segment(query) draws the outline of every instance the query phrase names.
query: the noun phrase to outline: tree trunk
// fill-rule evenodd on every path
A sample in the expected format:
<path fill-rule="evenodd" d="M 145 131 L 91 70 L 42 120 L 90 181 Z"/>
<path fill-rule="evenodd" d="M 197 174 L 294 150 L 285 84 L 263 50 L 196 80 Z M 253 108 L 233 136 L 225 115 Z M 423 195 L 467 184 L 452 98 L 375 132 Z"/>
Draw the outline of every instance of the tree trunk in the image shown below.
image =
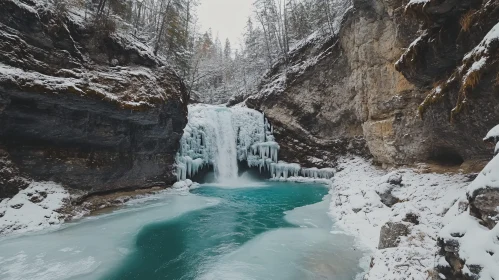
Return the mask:
<path fill-rule="evenodd" d="M 160 44 L 165 25 L 167 16 L 167 11 L 168 11 L 170 6 L 171 0 L 169 0 L 166 8 L 163 14 L 163 20 L 162 20 L 160 29 L 158 35 L 154 50 L 154 53 L 156 56 L 159 49 Z"/>

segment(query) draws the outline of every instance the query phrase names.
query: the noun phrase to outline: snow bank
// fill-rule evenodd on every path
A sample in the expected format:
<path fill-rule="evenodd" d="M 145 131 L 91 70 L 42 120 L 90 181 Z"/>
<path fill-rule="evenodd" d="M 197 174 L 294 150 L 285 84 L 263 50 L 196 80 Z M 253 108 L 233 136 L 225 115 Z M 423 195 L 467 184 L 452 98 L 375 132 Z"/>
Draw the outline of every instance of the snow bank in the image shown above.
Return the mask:
<path fill-rule="evenodd" d="M 467 196 L 468 200 L 463 199 L 457 202 L 454 208 L 458 208 L 459 203 L 466 206 L 460 211 L 455 211 L 447 218 L 449 222 L 440 232 L 439 237 L 443 247 L 451 249 L 445 251 L 446 257 L 462 264 L 461 271 L 454 271 L 454 273 L 462 273 L 471 279 L 488 280 L 499 279 L 499 224 L 497 223 L 499 219 L 499 202 L 497 201 L 499 190 L 499 157 L 497 154 L 479 174 L 467 189 Z M 486 141 L 492 141 L 497 143 L 499 139 L 499 125 L 490 130 L 484 139 Z"/>
<path fill-rule="evenodd" d="M 467 211 L 454 218 L 454 220 L 441 231 L 439 237 L 444 240 L 445 244 L 451 244 L 453 240 L 458 246 L 458 256 L 465 261 L 463 272 L 470 277 L 475 277 L 478 273 L 478 280 L 488 280 L 499 279 L 499 244 L 497 244 L 497 239 L 499 235 L 499 228 L 497 225 L 491 230 L 481 225 L 478 219 L 472 216 Z"/>
<path fill-rule="evenodd" d="M 57 211 L 64 206 L 67 199 L 69 199 L 69 193 L 61 186 L 52 182 L 33 182 L 25 189 L 21 191 L 11 199 L 5 199 L 0 202 L 0 236 L 14 232 L 19 233 L 23 233 L 36 230 L 40 230 L 52 225 L 56 225 L 62 223 L 65 217 Z"/>
<path fill-rule="evenodd" d="M 473 196 L 473 193 L 481 189 L 490 188 L 499 189 L 499 156 L 495 156 L 486 166 L 479 174 L 475 180 L 469 186 L 467 191 L 469 196 Z"/>
<path fill-rule="evenodd" d="M 373 259 L 373 266 L 367 275 L 365 279 L 427 279 L 430 272 L 434 267 L 435 261 L 434 257 L 437 251 L 436 242 L 438 233 L 444 224 L 444 217 L 456 200 L 464 196 L 468 178 L 462 175 L 421 174 L 411 169 L 404 169 L 391 172 L 380 170 L 375 167 L 364 159 L 354 157 L 340 159 L 338 169 L 332 182 L 330 213 L 335 219 L 338 226 L 354 235 L 374 252 Z M 401 238 L 398 247 L 377 250 L 381 227 L 388 222 L 404 223 L 409 229 L 409 235 Z M 383 203 L 379 194 L 393 178 L 400 175 L 402 179 L 399 185 L 392 186 L 391 194 L 400 201 L 390 208 Z M 417 217 L 417 223 L 408 222 L 408 214 L 413 217 Z"/>

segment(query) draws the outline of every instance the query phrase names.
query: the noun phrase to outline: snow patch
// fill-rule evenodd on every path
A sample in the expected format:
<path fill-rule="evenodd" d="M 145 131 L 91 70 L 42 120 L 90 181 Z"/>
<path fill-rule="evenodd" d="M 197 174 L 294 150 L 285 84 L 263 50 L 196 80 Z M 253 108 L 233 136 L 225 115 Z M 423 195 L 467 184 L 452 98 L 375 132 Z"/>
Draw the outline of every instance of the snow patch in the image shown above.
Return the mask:
<path fill-rule="evenodd" d="M 478 55 L 482 56 L 488 54 L 488 50 L 492 42 L 499 40 L 499 23 L 497 23 L 487 34 L 477 46 L 467 54 L 464 56 L 463 61 L 467 60 L 476 55 Z"/>
<path fill-rule="evenodd" d="M 468 195 L 472 196 L 475 191 L 486 188 L 495 188 L 493 189 L 499 188 L 499 156 L 495 156 L 486 166 L 479 174 L 475 180 L 471 183 L 467 190 Z"/>
<path fill-rule="evenodd" d="M 474 62 L 465 75 L 464 74 L 463 80 L 463 84 L 465 83 L 469 75 L 475 72 L 480 70 L 485 65 L 487 61 L 487 57 L 483 56 L 485 57 L 481 57 L 480 60 Z"/>
<path fill-rule="evenodd" d="M 64 216 L 57 211 L 64 206 L 66 201 L 70 195 L 61 185 L 51 182 L 33 182 L 25 189 L 21 191 L 11 199 L 5 199 L 0 202 L 0 213 L 2 217 L 0 217 L 0 236 L 14 232 L 21 233 L 43 229 L 53 225 L 61 224 L 64 220 Z"/>

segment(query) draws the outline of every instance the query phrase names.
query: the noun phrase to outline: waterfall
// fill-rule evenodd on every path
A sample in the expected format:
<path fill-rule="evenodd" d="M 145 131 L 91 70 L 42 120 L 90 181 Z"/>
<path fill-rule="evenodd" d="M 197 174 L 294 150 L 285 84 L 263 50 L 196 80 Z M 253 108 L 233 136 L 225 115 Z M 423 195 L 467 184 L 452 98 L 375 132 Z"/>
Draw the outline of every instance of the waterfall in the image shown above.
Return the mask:
<path fill-rule="evenodd" d="M 214 115 L 209 119 L 214 121 L 213 125 L 216 127 L 216 133 L 213 137 L 215 143 L 214 162 L 213 162 L 215 173 L 219 181 L 228 181 L 236 179 L 238 174 L 237 153 L 236 144 L 237 140 L 232 121 L 232 112 L 228 109 L 219 109 L 209 111 Z"/>
<path fill-rule="evenodd" d="M 189 106 L 188 126 L 184 129 L 184 134 L 181 140 L 181 146 L 176 158 L 178 180 L 184 180 L 195 175 L 200 169 L 208 165 L 213 166 L 217 180 L 221 182 L 229 182 L 237 178 L 238 170 L 238 161 L 247 161 L 249 166 L 258 166 L 270 168 L 270 163 L 277 161 L 277 151 L 279 147 L 272 134 L 272 128 L 260 112 L 248 108 L 240 107 L 229 108 L 222 106 L 198 104 Z"/>
<path fill-rule="evenodd" d="M 233 182 L 237 178 L 238 170 L 238 161 L 245 162 L 251 167 L 258 167 L 260 171 L 267 170 L 271 173 L 272 177 L 277 179 L 295 177 L 300 175 L 313 178 L 330 178 L 333 174 L 332 169 L 301 168 L 299 164 L 278 161 L 279 144 L 274 139 L 272 127 L 263 114 L 255 110 L 243 107 L 233 107 L 229 108 L 222 106 L 201 104 L 189 105 L 188 123 L 184 131 L 179 151 L 176 157 L 177 177 L 179 181 L 192 177 L 204 167 L 212 165 L 219 183 Z"/>

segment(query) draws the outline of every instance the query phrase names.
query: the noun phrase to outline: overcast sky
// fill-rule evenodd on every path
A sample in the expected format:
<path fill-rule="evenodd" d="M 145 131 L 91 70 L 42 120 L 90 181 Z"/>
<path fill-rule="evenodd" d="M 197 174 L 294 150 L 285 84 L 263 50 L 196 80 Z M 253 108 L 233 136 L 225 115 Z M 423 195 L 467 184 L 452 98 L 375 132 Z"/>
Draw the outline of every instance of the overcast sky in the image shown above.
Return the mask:
<path fill-rule="evenodd" d="M 199 22 L 202 33 L 212 27 L 214 38 L 218 33 L 223 45 L 225 43 L 225 39 L 228 37 L 233 48 L 238 48 L 240 43 L 241 35 L 243 32 L 247 19 L 252 13 L 252 4 L 254 0 L 200 0 L 200 4 L 197 9 L 198 11 Z"/>

